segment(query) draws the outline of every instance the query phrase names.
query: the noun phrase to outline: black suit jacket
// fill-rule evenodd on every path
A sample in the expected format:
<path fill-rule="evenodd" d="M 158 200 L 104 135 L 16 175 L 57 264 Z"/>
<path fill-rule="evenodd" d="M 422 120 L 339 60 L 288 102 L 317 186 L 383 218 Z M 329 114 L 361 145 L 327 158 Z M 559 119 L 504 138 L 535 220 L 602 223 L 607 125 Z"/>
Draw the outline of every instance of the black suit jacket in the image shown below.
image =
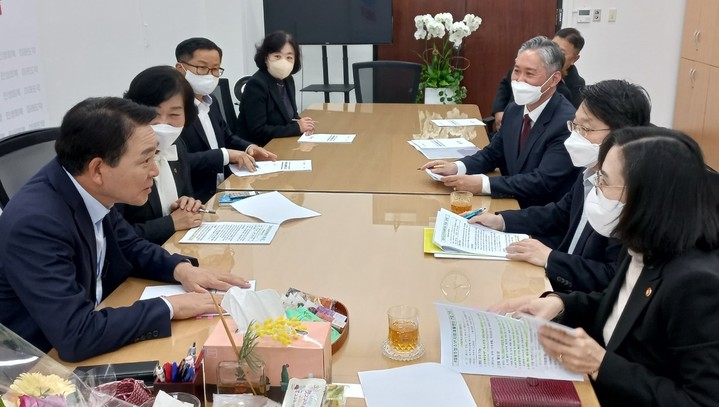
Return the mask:
<path fill-rule="evenodd" d="M 240 105 L 240 112 L 238 120 L 240 133 L 248 140 L 261 146 L 266 145 L 272 138 L 301 136 L 299 124 L 291 119 L 299 118 L 295 98 L 295 84 L 291 75 L 280 82 L 284 84 L 282 88 L 277 85 L 279 81 L 270 75 L 267 71 L 258 70 L 247 83 L 243 92 Z M 281 95 L 282 89 L 287 93 L 294 112 L 289 116 Z"/>
<path fill-rule="evenodd" d="M 205 202 L 215 194 L 217 187 L 217 173 L 230 174 L 229 169 L 223 165 L 223 155 L 220 147 L 245 151 L 251 144 L 231 132 L 220 111 L 217 100 L 213 97 L 209 112 L 209 117 L 217 139 L 218 149 L 211 149 L 208 139 L 199 119 L 195 118 L 190 126 L 185 127 L 180 136 L 186 145 L 191 169 L 191 183 L 195 198 Z"/>
<path fill-rule="evenodd" d="M 155 181 L 147 202 L 141 206 L 119 204 L 115 205 L 128 222 L 132 224 L 138 236 L 157 244 L 162 244 L 174 234 L 175 228 L 171 215 L 163 216 L 162 208 L 156 182 Z M 177 191 L 178 197 L 187 196 L 193 196 L 188 154 L 184 142 L 178 138 L 174 144 L 177 151 L 177 160 L 168 162 L 172 173 Z"/>
<path fill-rule="evenodd" d="M 719 297 L 719 255 L 717 251 L 707 253 L 696 250 L 668 261 L 645 259 L 645 264 L 610 340 L 605 347 L 607 352 L 598 371 L 598 378 L 593 384 L 600 403 L 606 406 L 714 406 L 719 399 Z M 625 252 L 620 258 L 619 272 L 605 292 L 588 294 L 579 292 L 560 295 L 566 306 L 561 322 L 571 326 L 581 326 L 598 342 L 604 346 L 602 330 L 612 310 L 624 281 L 630 258 Z"/>
<path fill-rule="evenodd" d="M 576 67 L 573 64 L 568 70 L 567 74 L 557 86 L 557 92 L 561 94 L 571 102 L 577 109 L 582 101 L 581 90 L 585 85 L 584 79 L 579 75 Z M 510 102 L 514 102 L 513 94 L 511 86 L 511 77 L 514 67 L 512 67 L 499 83 L 492 106 L 492 114 L 499 112 L 504 112 Z"/>
<path fill-rule="evenodd" d="M 114 350 L 124 345 L 141 340 L 169 336 L 171 332 L 170 310 L 161 298 L 139 301 L 126 307 L 95 310 L 96 270 L 96 245 L 93 225 L 83 200 L 58 161 L 54 159 L 17 192 L 0 217 L 0 322 L 43 351 L 55 347 L 63 360 L 76 361 Z M 105 262 L 102 271 L 103 297 L 110 295 L 129 275 L 174 283 L 173 272 L 176 265 L 189 258 L 178 255 L 171 255 L 159 246 L 138 237 L 130 224 L 113 208 L 103 221 L 106 244 Z"/>
<path fill-rule="evenodd" d="M 505 223 L 505 231 L 512 233 L 526 233 L 535 236 L 547 236 L 562 234 L 562 241 L 550 254 L 546 268 L 546 274 L 555 291 L 562 292 L 581 291 L 585 292 L 600 291 L 607 287 L 616 273 L 617 258 L 622 246 L 617 239 L 607 238 L 599 234 L 587 223 L 577 242 L 574 255 L 567 253 L 580 221 L 584 206 L 584 198 L 583 174 L 580 174 L 569 193 L 556 203 L 550 203 L 544 206 L 535 206 L 520 210 L 500 211 Z"/>
<path fill-rule="evenodd" d="M 569 191 L 580 170 L 573 166 L 563 142 L 570 134 L 566 122 L 574 118 L 575 109 L 562 95 L 555 93 L 550 99 L 531 130 L 529 137 L 521 153 L 519 153 L 519 140 L 523 119 L 524 107 L 511 103 L 505 111 L 503 125 L 488 146 L 474 154 L 461 159 L 467 168 L 467 174 L 481 174 L 500 168 L 507 171 L 500 176 L 490 177 L 491 194 L 493 198 L 516 198 L 522 208 L 556 202 Z"/>

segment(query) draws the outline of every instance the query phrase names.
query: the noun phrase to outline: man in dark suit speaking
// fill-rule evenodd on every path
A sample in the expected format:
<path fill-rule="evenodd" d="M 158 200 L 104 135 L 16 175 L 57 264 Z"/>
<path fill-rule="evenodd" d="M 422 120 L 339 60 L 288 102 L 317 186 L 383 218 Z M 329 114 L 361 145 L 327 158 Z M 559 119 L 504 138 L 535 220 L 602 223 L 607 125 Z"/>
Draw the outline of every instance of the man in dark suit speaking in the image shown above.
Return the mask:
<path fill-rule="evenodd" d="M 183 319 L 215 310 L 206 289 L 228 290 L 232 285 L 248 286 L 246 280 L 227 273 L 194 267 L 186 256 L 172 255 L 159 246 L 140 238 L 113 206 L 116 202 L 142 206 L 147 200 L 158 168 L 154 160 L 159 141 L 149 124 L 156 116 L 155 109 L 118 98 L 96 98 L 83 101 L 71 109 L 64 117 L 55 147 L 57 156 L 24 185 L 12 198 L 0 218 L 0 322 L 43 351 L 55 347 L 63 360 L 76 361 L 114 350 L 132 342 L 171 335 L 171 319 Z M 126 307 L 94 309 L 100 302 L 130 276 L 182 284 L 190 293 L 169 297 L 138 301 Z"/>
<path fill-rule="evenodd" d="M 455 162 L 437 160 L 426 163 L 422 168 L 434 168 L 432 172 L 445 176 L 441 179 L 445 185 L 461 190 L 490 195 L 494 198 L 516 198 L 522 208 L 558 201 L 570 188 L 580 171 L 573 166 L 563 142 L 570 134 L 566 123 L 574 117 L 575 107 L 555 90 L 561 79 L 561 72 L 564 62 L 564 56 L 560 48 L 546 37 L 540 36 L 526 41 L 519 50 L 512 75 L 512 86 L 515 102 L 510 104 L 505 111 L 503 125 L 487 147 L 472 155 Z M 497 168 L 502 170 L 502 176 L 489 177 L 484 174 Z"/>

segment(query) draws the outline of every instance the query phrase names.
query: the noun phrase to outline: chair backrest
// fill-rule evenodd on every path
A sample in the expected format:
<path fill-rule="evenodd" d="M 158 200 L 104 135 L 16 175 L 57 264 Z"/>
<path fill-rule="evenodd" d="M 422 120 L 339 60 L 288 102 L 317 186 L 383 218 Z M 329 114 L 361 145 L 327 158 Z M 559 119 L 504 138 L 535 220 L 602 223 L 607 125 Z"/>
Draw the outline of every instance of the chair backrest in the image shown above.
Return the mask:
<path fill-rule="evenodd" d="M 54 147 L 55 141 L 60 135 L 60 129 L 56 127 L 24 132 L 0 139 L 0 206 L 5 207 L 10 199 L 39 169 L 50 161 L 56 155 Z"/>
<path fill-rule="evenodd" d="M 421 64 L 401 61 L 374 61 L 370 62 L 353 63 L 353 71 L 356 99 L 358 103 L 416 103 L 416 99 L 420 81 Z"/>
<path fill-rule="evenodd" d="M 221 113 L 230 130 L 235 134 L 237 131 L 237 114 L 235 110 L 230 91 L 229 79 L 220 77 L 218 85 L 212 93 L 218 99 Z"/>
<path fill-rule="evenodd" d="M 233 90 L 236 98 L 241 104 L 241 98 L 244 91 L 245 86 L 247 83 L 252 77 L 253 76 L 245 76 L 241 78 L 235 83 Z"/>

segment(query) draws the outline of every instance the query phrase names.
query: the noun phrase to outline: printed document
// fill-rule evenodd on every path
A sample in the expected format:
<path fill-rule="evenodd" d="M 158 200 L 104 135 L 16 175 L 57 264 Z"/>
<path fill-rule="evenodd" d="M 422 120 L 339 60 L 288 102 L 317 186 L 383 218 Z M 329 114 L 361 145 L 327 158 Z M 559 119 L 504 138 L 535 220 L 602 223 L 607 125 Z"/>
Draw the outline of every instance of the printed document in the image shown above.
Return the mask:
<path fill-rule="evenodd" d="M 356 135 L 354 134 L 316 134 L 308 135 L 304 133 L 298 140 L 299 143 L 307 142 L 314 143 L 352 143 Z"/>
<path fill-rule="evenodd" d="M 461 158 L 475 153 L 480 150 L 471 142 L 463 138 L 448 138 L 446 139 L 436 139 L 414 140 L 409 140 L 408 143 L 424 155 L 427 159 L 457 158 Z"/>
<path fill-rule="evenodd" d="M 260 175 L 278 172 L 309 171 L 313 170 L 311 160 L 279 160 L 277 161 L 260 161 L 255 163 L 256 172 L 251 172 L 245 168 L 240 168 L 235 164 L 230 164 L 230 168 L 233 174 L 240 177 Z"/>
<path fill-rule="evenodd" d="M 257 218 L 265 222 L 275 224 L 280 224 L 287 220 L 319 216 L 319 213 L 295 204 L 279 192 L 274 191 L 253 196 L 231 204 L 232 207 L 243 214 Z"/>
<path fill-rule="evenodd" d="M 485 126 L 484 122 L 478 119 L 474 118 L 469 118 L 465 119 L 435 119 L 430 121 L 439 127 L 451 127 L 474 126 Z"/>
<path fill-rule="evenodd" d="M 555 328 L 575 334 L 571 328 L 537 318 L 524 315 L 519 319 L 470 308 L 435 302 L 435 306 L 439 315 L 441 344 L 441 363 L 462 373 L 565 380 L 582 381 L 584 375 L 566 370 L 553 358 L 544 351 L 538 339 L 538 330 L 540 326 L 548 324 Z"/>
<path fill-rule="evenodd" d="M 223 244 L 269 244 L 274 237 L 279 227 L 279 224 L 261 223 L 229 222 L 204 222 L 198 227 L 189 229 L 185 235 L 180 239 L 179 243 L 200 243 Z"/>
<path fill-rule="evenodd" d="M 432 241 L 434 233 L 434 228 L 424 228 L 424 243 L 423 247 L 424 253 L 431 254 L 437 258 L 469 259 L 472 260 L 494 260 L 509 261 L 508 259 L 494 256 L 486 256 L 462 253 L 454 252 L 446 252 L 441 248 L 434 244 Z"/>
<path fill-rule="evenodd" d="M 367 407 L 402 407 L 431 406 L 476 407 L 475 402 L 462 375 L 454 370 L 437 363 L 420 363 L 389 369 L 358 372 Z"/>
<path fill-rule="evenodd" d="M 478 224 L 471 224 L 463 217 L 442 208 L 437 215 L 432 242 L 447 252 L 499 257 L 506 258 L 506 247 L 510 244 L 528 238 L 527 234 L 513 234 L 497 231 Z"/>

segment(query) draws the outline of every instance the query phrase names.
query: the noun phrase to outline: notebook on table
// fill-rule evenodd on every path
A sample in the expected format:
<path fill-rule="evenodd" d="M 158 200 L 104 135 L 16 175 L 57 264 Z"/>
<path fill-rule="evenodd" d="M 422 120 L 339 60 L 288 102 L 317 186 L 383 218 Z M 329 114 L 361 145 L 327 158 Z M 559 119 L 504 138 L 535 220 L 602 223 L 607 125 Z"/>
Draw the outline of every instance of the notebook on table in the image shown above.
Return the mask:
<path fill-rule="evenodd" d="M 490 384 L 493 402 L 495 407 L 539 407 L 543 406 L 560 407 L 567 407 L 582 406 L 574 386 L 573 382 L 559 380 L 528 378 L 514 378 L 492 377 L 490 380 Z"/>

